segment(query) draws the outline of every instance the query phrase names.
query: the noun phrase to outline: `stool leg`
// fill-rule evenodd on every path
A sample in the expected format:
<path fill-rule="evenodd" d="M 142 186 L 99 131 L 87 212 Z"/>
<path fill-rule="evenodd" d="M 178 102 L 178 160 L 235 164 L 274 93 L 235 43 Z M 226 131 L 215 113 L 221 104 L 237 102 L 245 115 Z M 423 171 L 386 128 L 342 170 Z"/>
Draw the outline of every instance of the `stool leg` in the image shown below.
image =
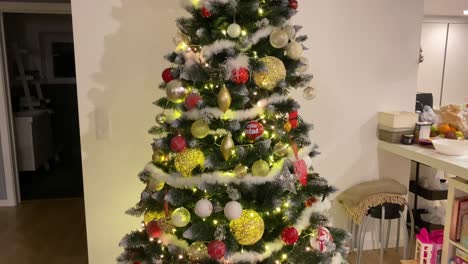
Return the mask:
<path fill-rule="evenodd" d="M 356 241 L 355 225 L 353 220 L 351 217 L 350 222 L 350 231 L 352 236 L 351 237 L 351 249 L 354 250 L 356 246 L 355 239 Z"/>
<path fill-rule="evenodd" d="M 367 230 L 368 222 L 370 218 L 369 216 L 365 216 L 364 222 L 363 223 L 360 227 L 359 230 L 358 241 L 357 262 L 357 264 L 360 264 L 362 255 L 362 252 L 364 244 L 366 232 Z"/>
<path fill-rule="evenodd" d="M 382 205 L 382 214 L 380 224 L 380 247 L 381 245 L 380 252 L 380 264 L 383 264 L 384 252 L 384 232 L 383 223 L 385 219 L 385 207 L 386 206 Z"/>
<path fill-rule="evenodd" d="M 396 248 L 398 252 L 399 250 L 399 244 L 401 228 L 401 214 L 399 219 L 398 217 L 397 232 Z"/>
<path fill-rule="evenodd" d="M 389 249 L 388 248 L 389 246 L 389 242 L 391 227 L 392 221 L 390 218 L 388 221 L 387 234 L 385 248 Z"/>
<path fill-rule="evenodd" d="M 410 251 L 411 251 L 413 243 L 414 243 L 414 231 L 414 218 L 413 213 L 407 204 L 406 207 L 408 211 L 410 216 L 411 226 L 411 230 L 410 235 L 408 241 L 407 240 L 408 245 L 404 253 L 404 259 L 407 259 Z"/>

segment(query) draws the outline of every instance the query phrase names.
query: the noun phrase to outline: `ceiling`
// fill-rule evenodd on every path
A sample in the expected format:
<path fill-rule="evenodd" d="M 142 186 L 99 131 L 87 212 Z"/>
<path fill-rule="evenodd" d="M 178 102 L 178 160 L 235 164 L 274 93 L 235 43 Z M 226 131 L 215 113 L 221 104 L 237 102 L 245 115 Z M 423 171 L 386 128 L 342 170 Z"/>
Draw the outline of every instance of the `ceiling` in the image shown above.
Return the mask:
<path fill-rule="evenodd" d="M 463 16 L 463 10 L 468 10 L 468 0 L 424 0 L 425 4 L 425 15 L 433 15 L 454 16 Z"/>

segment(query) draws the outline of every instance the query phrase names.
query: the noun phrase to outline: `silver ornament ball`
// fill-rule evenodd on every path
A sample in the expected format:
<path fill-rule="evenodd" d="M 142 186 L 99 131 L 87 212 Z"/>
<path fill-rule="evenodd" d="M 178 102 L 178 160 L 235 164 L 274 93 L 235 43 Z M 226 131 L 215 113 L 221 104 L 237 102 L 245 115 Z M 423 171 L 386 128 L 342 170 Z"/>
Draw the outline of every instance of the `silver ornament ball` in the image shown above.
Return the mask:
<path fill-rule="evenodd" d="M 184 84 L 179 80 L 173 80 L 167 84 L 166 89 L 166 94 L 169 100 L 174 103 L 179 103 L 183 102 L 190 91 L 190 89 L 186 87 L 184 87 Z"/>
<path fill-rule="evenodd" d="M 270 38 L 270 42 L 273 47 L 278 49 L 283 48 L 287 45 L 289 41 L 289 37 L 287 32 L 279 28 L 277 28 L 271 33 Z"/>
<path fill-rule="evenodd" d="M 241 30 L 242 32 L 241 26 L 239 24 L 233 23 L 234 24 L 230 24 L 227 29 L 227 34 L 232 38 L 238 38 L 241 34 Z"/>
<path fill-rule="evenodd" d="M 303 97 L 307 100 L 312 100 L 316 98 L 317 94 L 317 92 L 315 88 L 311 87 L 308 87 L 304 89 L 303 93 Z"/>
<path fill-rule="evenodd" d="M 294 60 L 299 60 L 302 56 L 303 52 L 303 48 L 301 44 L 295 41 L 293 41 L 287 45 L 286 49 L 286 53 L 288 57 Z"/>

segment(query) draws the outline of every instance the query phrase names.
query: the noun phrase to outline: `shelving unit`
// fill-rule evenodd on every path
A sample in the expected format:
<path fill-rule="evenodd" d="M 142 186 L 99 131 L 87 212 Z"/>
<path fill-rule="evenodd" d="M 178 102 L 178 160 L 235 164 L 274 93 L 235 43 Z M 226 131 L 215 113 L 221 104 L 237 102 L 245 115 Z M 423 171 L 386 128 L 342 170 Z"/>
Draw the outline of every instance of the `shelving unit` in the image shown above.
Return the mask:
<path fill-rule="evenodd" d="M 421 163 L 417 161 L 413 161 L 416 163 L 416 181 L 410 181 L 409 191 L 415 194 L 413 209 L 413 213 L 415 218 L 415 226 L 419 228 L 425 228 L 429 230 L 439 230 L 444 228 L 444 226 L 427 222 L 422 219 L 420 215 L 427 213 L 425 209 L 418 209 L 418 197 L 421 197 L 427 200 L 433 201 L 442 200 L 447 200 L 448 191 L 437 191 L 429 190 L 419 185 L 420 171 L 420 167 Z"/>

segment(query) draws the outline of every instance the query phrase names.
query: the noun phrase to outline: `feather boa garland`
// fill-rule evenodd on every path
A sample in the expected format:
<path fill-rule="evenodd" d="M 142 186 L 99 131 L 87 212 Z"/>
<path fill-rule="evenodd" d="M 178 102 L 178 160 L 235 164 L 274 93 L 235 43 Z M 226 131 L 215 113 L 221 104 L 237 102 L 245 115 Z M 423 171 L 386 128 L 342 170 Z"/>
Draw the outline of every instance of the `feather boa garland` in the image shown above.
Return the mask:
<path fill-rule="evenodd" d="M 182 118 L 190 120 L 199 120 L 202 116 L 202 112 L 209 114 L 214 118 L 220 119 L 231 120 L 236 120 L 241 121 L 250 120 L 255 118 L 264 112 L 267 106 L 273 104 L 288 100 L 290 97 L 277 94 L 273 94 L 271 97 L 258 101 L 256 106 L 250 109 L 234 111 L 233 110 L 229 110 L 225 113 L 218 108 L 212 108 L 208 107 L 201 109 L 196 109 L 183 113 Z M 169 121 L 173 121 L 180 118 L 180 113 L 172 110 L 166 112 Z"/>
<path fill-rule="evenodd" d="M 267 177 L 257 177 L 250 174 L 246 175 L 242 180 L 234 176 L 233 173 L 219 171 L 211 173 L 207 173 L 194 177 L 182 177 L 178 174 L 169 174 L 157 167 L 151 162 L 146 165 L 144 170 L 150 174 L 152 179 L 156 181 L 163 182 L 173 187 L 178 188 L 201 187 L 206 184 L 227 184 L 231 183 L 238 184 L 244 183 L 250 185 L 257 185 L 275 181 L 275 179 L 282 171 L 285 160 L 295 161 L 296 159 L 292 153 L 287 157 L 274 164 Z M 308 146 L 303 148 L 299 151 L 298 156 L 300 159 L 308 157 L 308 154 L 313 150 L 313 146 Z"/>

